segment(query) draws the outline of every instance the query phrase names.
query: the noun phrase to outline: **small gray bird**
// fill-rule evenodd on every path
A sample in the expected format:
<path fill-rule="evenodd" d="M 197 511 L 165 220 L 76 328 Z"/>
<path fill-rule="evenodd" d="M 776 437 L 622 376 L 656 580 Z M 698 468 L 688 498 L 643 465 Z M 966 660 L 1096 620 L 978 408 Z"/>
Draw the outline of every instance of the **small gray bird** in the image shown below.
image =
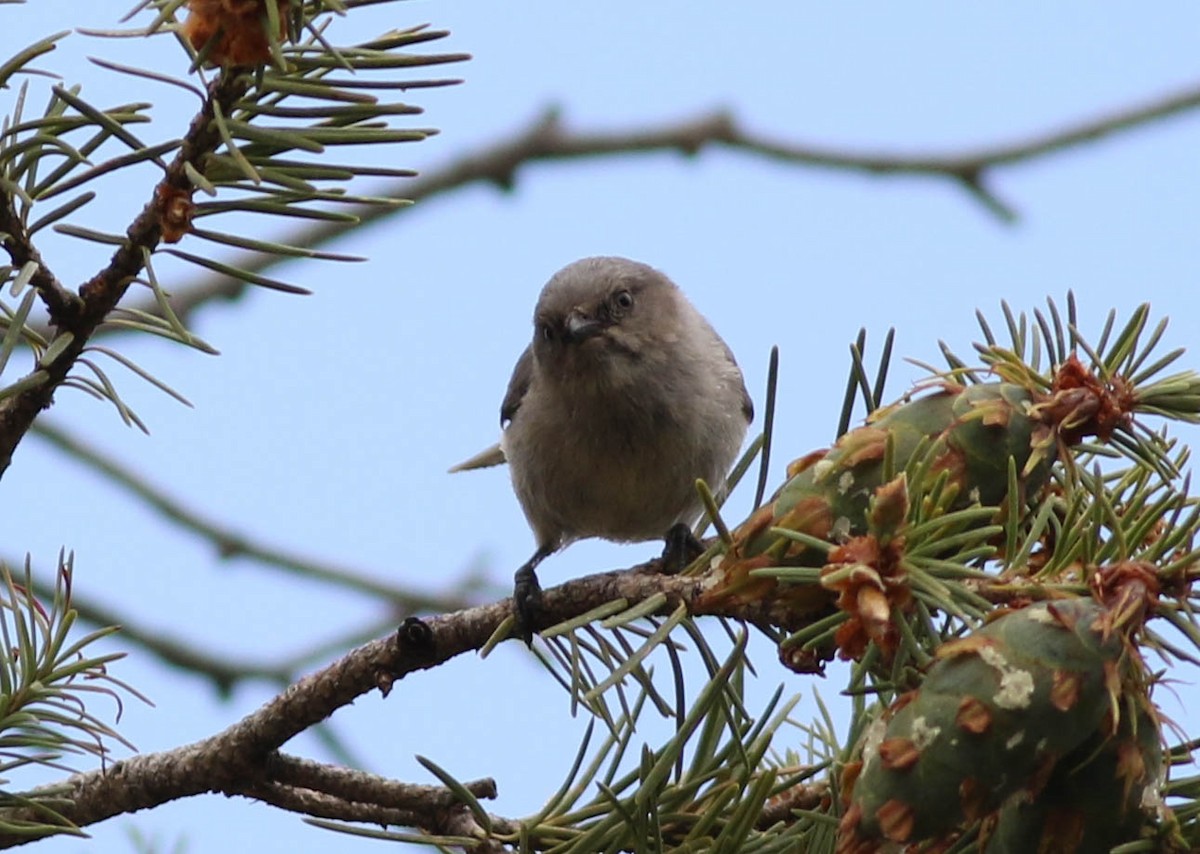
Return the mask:
<path fill-rule="evenodd" d="M 666 562 L 681 567 L 697 545 L 689 530 L 703 509 L 694 485 L 698 477 L 718 491 L 739 449 L 754 412 L 741 372 L 727 345 L 668 277 L 647 265 L 618 257 L 591 257 L 572 263 L 555 274 L 543 288 L 535 310 L 533 340 L 517 360 L 500 412 L 503 433 L 500 443 L 450 470 L 457 471 L 509 462 L 514 489 L 537 542 L 537 550 L 515 575 L 514 604 L 522 636 L 529 643 L 541 599 L 535 569 L 544 558 L 575 540 L 593 537 L 628 543 L 667 537 Z"/>

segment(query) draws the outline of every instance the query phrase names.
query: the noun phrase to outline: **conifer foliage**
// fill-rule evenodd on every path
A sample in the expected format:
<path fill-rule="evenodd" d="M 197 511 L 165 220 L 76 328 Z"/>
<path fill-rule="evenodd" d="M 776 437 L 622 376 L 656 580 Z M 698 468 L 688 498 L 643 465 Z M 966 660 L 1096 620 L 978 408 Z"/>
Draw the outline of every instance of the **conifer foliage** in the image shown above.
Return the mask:
<path fill-rule="evenodd" d="M 1194 584 L 1200 573 L 1200 507 L 1188 490 L 1189 449 L 1174 438 L 1172 423 L 1200 421 L 1200 378 L 1177 351 L 1159 352 L 1165 327 L 1144 305 L 1121 323 L 1114 312 L 1094 337 L 1079 328 L 1073 295 L 1026 315 L 1002 307 L 1005 337 L 981 320 L 981 342 L 969 360 L 943 348 L 947 364 L 887 406 L 883 399 L 891 337 L 872 383 L 860 342 L 851 369 L 850 396 L 861 391 L 867 416 L 829 447 L 798 455 L 779 487 L 742 522 L 727 523 L 706 484 L 697 484 L 717 533 L 706 553 L 678 578 L 639 569 L 586 578 L 546 594 L 546 607 L 561 618 L 534 649 L 590 725 L 568 774 L 535 815 L 501 819 L 482 807 L 495 783 L 461 781 L 428 758 L 422 764 L 442 785 L 423 788 L 287 757 L 279 748 L 357 696 L 472 649 L 486 653 L 513 628 L 503 604 L 416 620 L 301 681 L 238 725 L 179 754 L 134 758 L 115 776 L 102 766 L 121 737 L 94 706 L 140 695 L 109 671 L 120 655 L 92 651 L 114 628 L 77 636 L 73 557 L 60 554 L 53 579 L 39 588 L 30 566 L 0 570 L 0 775 L 35 765 L 58 773 L 82 756 L 103 767 L 58 785 L 0 793 L 0 844 L 81 830 L 87 823 L 200 792 L 224 791 L 305 813 L 314 824 L 346 834 L 481 851 L 826 852 L 1135 852 L 1200 850 L 1200 777 L 1185 774 L 1193 744 L 1159 709 L 1164 673 L 1200 660 Z M 404 92 L 455 83 L 430 70 L 468 57 L 431 49 L 447 33 L 422 27 L 389 31 L 365 43 L 339 44 L 337 19 L 384 0 L 141 0 L 121 31 L 50 35 L 0 63 L 0 84 L 15 96 L 0 132 L 0 280 L 0 474 L 54 396 L 81 391 L 109 404 L 128 425 L 143 426 L 109 373 L 117 365 L 183 401 L 183 396 L 101 339 L 114 333 L 157 336 L 206 352 L 216 351 L 189 329 L 170 282 L 188 268 L 287 293 L 301 289 L 262 272 L 276 259 L 359 261 L 309 244 L 253 238 L 262 216 L 348 226 L 405 201 L 362 192 L 363 181 L 412 174 L 364 151 L 428 138 Z M 148 102 L 99 107 L 82 87 L 43 73 L 58 43 L 69 37 L 169 39 L 178 45 L 176 66 L 151 68 L 97 56 L 96 67 L 200 102 L 186 128 L 162 131 Z M 818 681 L 836 658 L 854 709 L 849 720 L 793 721 L 795 680 Z M 110 180 L 146 181 L 145 207 L 115 229 L 98 202 Z M 45 243 L 65 237 L 97 270 L 83 282 L 64 282 Z M 176 771 L 176 788 L 114 787 L 157 762 Z M 736 469 L 733 482 L 780 444 L 768 414 L 765 430 Z M 778 671 L 780 688 L 763 708 L 750 708 L 745 683 Z M 780 661 L 750 663 L 750 635 L 769 637 Z M 641 740 L 651 713 L 674 724 L 665 740 Z M 213 248 L 238 250 L 241 261 L 216 260 Z M 957 177 L 978 188 L 979 169 Z"/>

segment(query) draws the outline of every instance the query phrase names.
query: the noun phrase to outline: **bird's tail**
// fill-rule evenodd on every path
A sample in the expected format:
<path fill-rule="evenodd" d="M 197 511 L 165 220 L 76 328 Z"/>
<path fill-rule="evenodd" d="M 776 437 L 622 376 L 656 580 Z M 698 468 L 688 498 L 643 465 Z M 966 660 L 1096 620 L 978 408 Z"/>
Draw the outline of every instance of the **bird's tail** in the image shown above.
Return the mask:
<path fill-rule="evenodd" d="M 455 473 L 463 471 L 479 469 L 500 465 L 506 463 L 506 458 L 500 445 L 497 444 L 448 469 L 449 473 Z"/>

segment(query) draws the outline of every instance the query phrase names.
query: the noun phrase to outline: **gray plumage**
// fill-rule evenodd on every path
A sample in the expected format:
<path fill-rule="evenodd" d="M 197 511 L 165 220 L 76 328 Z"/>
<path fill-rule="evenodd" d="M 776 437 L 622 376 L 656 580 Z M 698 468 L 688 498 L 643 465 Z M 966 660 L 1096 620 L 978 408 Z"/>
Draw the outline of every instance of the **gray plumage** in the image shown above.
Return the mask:
<path fill-rule="evenodd" d="M 740 370 L 724 341 L 665 275 L 644 264 L 616 257 L 591 257 L 573 263 L 556 273 L 543 288 L 534 313 L 534 339 L 517 361 L 501 410 L 501 443 L 451 470 L 509 462 L 515 492 L 539 545 L 531 564 L 574 540 L 592 537 L 628 542 L 662 538 L 677 523 L 693 524 L 702 512 L 694 481 L 701 478 L 718 491 L 741 445 L 753 412 Z"/>

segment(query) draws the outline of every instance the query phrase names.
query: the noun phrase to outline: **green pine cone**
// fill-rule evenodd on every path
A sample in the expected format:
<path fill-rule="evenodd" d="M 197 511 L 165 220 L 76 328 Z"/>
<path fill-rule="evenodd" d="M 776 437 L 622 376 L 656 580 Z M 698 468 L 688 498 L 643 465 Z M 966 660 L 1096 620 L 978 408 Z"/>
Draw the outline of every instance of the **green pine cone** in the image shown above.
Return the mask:
<path fill-rule="evenodd" d="M 785 612 L 790 605 L 798 612 L 828 606 L 832 595 L 816 584 L 781 584 L 767 572 L 751 575 L 751 571 L 777 566 L 823 566 L 826 553 L 769 531 L 774 527 L 800 532 L 834 544 L 868 533 L 868 505 L 886 476 L 885 462 L 890 446 L 892 475 L 905 470 L 919 452 L 932 477 L 948 473 L 949 510 L 976 504 L 1006 507 L 1010 459 L 1015 462 L 1022 496 L 1034 494 L 1046 481 L 1057 446 L 1045 440 L 1049 430 L 1030 414 L 1035 398 L 1029 390 L 1007 382 L 964 386 L 944 384 L 937 391 L 917 399 L 877 410 L 865 425 L 843 435 L 832 449 L 811 454 L 789 466 L 791 477 L 775 496 L 736 530 L 732 547 L 722 561 L 719 578 L 712 586 L 707 598 L 713 602 L 731 598 L 754 602 L 778 598 Z"/>
<path fill-rule="evenodd" d="M 867 738 L 862 763 L 840 831 L 839 852 L 871 851 L 879 839 L 905 843 L 938 837 L 997 809 L 1018 790 L 1035 788 L 1058 760 L 1101 731 L 1105 721 L 1112 721 L 1122 680 L 1119 665 L 1128 643 L 1121 631 L 1106 631 L 1105 609 L 1089 598 L 1038 603 L 1003 616 L 963 639 L 943 644 L 921 687 L 897 701 Z"/>
<path fill-rule="evenodd" d="M 1163 771 L 1163 745 L 1157 713 L 1146 694 L 1132 694 L 1137 711 L 1132 715 L 1126 706 L 1115 737 L 1096 732 L 1058 762 L 1050 778 L 1040 791 L 1019 793 L 1008 801 L 999 814 L 996 825 L 980 849 L 986 854 L 1028 854 L 1046 852 L 1057 854 L 1106 854 L 1115 846 L 1141 839 L 1143 830 L 1157 818 L 1161 803 L 1160 784 Z"/>

